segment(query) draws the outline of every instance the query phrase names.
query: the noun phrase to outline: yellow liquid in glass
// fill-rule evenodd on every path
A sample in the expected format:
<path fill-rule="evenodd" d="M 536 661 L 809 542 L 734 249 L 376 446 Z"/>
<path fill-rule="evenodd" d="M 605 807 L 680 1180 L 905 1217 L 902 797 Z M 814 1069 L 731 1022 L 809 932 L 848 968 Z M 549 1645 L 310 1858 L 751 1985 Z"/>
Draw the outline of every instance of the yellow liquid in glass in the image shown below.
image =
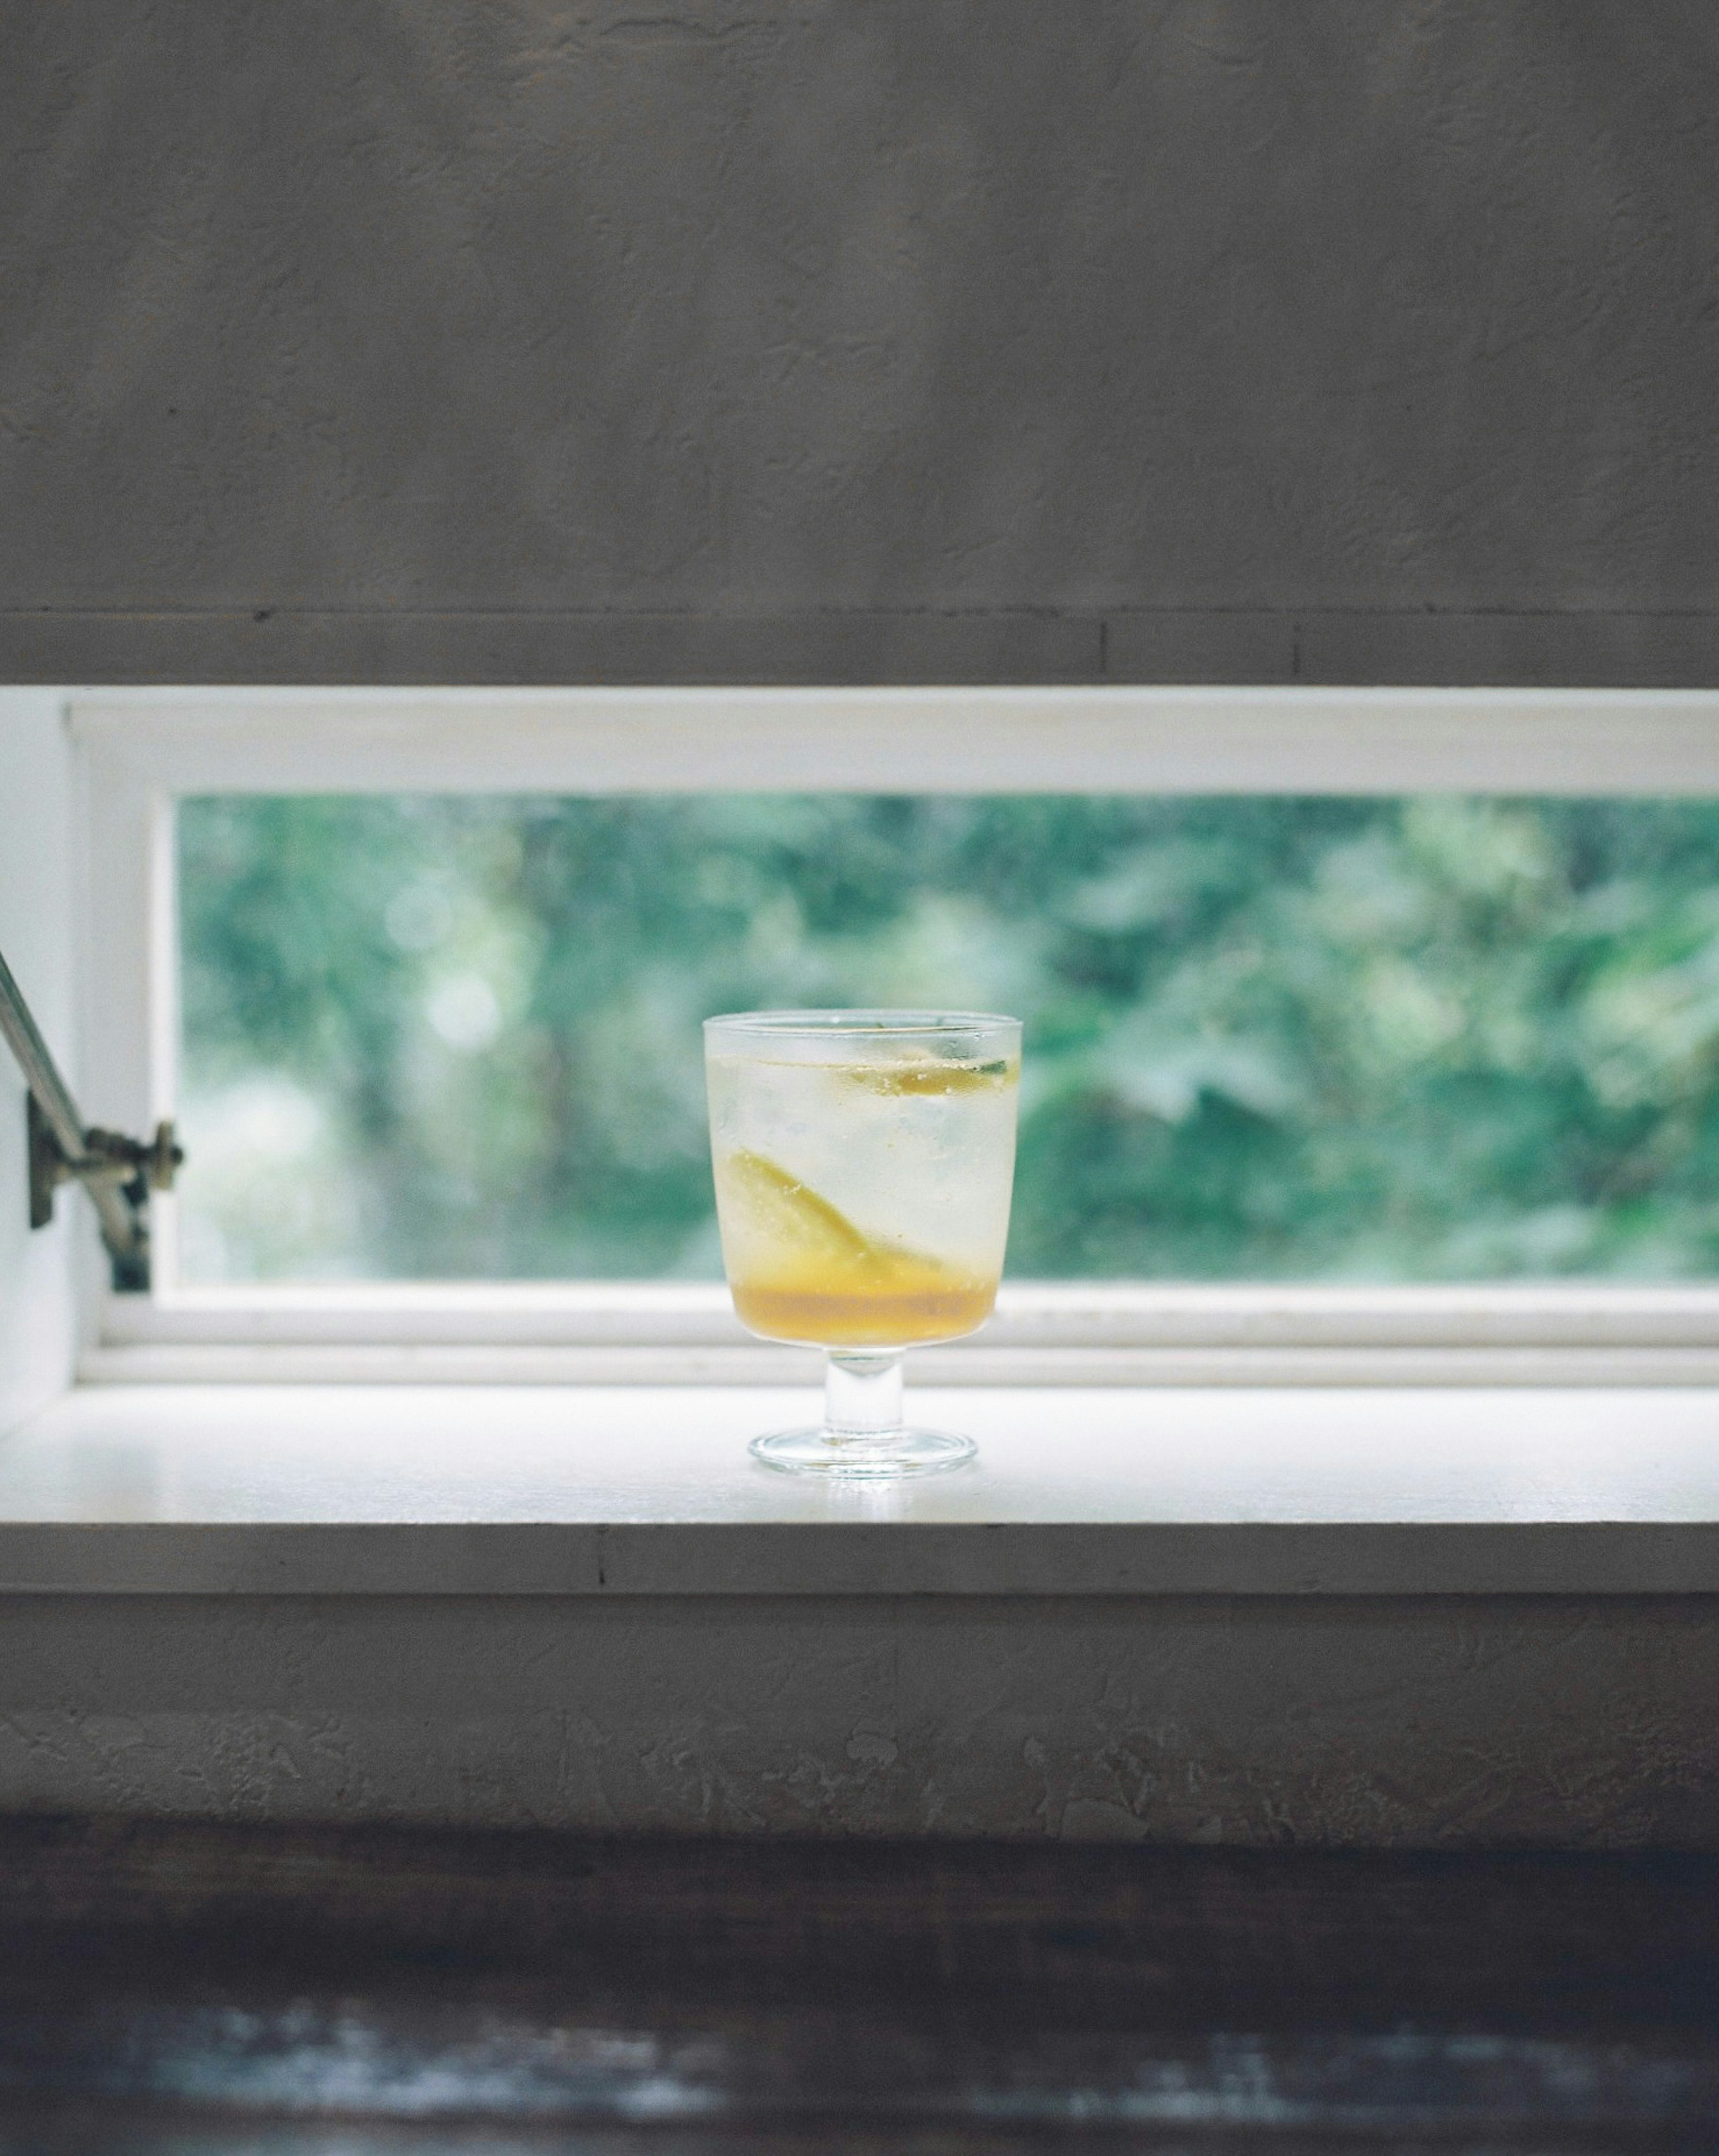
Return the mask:
<path fill-rule="evenodd" d="M 982 1324 L 993 1306 L 998 1281 L 972 1276 L 921 1253 L 870 1238 L 827 1200 L 757 1152 L 743 1150 L 718 1157 L 716 1173 L 725 1223 L 733 1222 L 746 1256 L 737 1266 L 731 1258 L 730 1284 L 736 1313 L 748 1327 L 769 1337 L 831 1346 L 895 1347 L 958 1337 Z"/>

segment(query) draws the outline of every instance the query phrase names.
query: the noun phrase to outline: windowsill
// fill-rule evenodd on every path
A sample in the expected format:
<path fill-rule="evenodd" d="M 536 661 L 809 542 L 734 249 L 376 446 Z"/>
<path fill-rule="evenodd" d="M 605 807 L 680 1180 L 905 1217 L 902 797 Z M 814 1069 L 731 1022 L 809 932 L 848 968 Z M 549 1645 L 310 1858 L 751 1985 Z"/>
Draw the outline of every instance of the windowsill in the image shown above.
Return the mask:
<path fill-rule="evenodd" d="M 881 1491 L 796 1482 L 752 1464 L 745 1440 L 810 1411 L 813 1394 L 780 1389 L 111 1385 L 77 1389 L 0 1443 L 0 1591 L 18 1594 L 687 1596 L 1627 1595 L 1719 1592 L 1719 1393 L 1698 1389 L 926 1389 L 916 1402 L 926 1419 L 976 1435 L 980 1461 L 953 1476 Z"/>

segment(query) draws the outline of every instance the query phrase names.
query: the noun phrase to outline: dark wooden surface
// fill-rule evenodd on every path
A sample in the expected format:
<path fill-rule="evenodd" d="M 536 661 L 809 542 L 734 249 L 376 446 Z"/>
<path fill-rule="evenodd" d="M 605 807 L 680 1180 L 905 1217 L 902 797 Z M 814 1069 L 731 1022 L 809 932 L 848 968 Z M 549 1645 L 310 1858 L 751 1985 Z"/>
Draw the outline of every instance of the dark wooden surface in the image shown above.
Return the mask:
<path fill-rule="evenodd" d="M 530 2151 L 995 2152 L 1053 2149 L 1719 2150 L 1719 1860 L 1709 1856 L 1424 1856 L 1001 1845 L 644 1841 L 46 1820 L 0 1822 L 0 2149 L 286 2156 Z"/>

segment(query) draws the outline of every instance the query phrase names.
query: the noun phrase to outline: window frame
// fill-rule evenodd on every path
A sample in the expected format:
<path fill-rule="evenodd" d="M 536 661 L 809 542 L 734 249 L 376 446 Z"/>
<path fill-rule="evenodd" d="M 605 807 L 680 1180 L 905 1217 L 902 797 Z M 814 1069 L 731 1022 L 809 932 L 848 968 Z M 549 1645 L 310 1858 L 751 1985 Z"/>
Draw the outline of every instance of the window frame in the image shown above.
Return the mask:
<path fill-rule="evenodd" d="M 71 692 L 65 712 L 78 772 L 81 1091 L 93 1122 L 142 1130 L 174 1112 L 178 1022 L 172 802 L 189 793 L 777 791 L 1398 794 L 1419 792 L 1719 797 L 1719 691 L 1188 687 L 1029 688 L 146 689 Z M 1645 1286 L 1587 1282 L 1387 1287 L 1105 1282 L 1005 1285 L 995 1319 L 974 1339 L 915 1352 L 916 1383 L 1704 1384 L 1719 1383 L 1719 1283 Z M 114 1295 L 90 1251 L 82 1270 L 80 1378 L 87 1382 L 794 1383 L 816 1370 L 810 1352 L 755 1342 L 737 1325 L 721 1286 L 641 1283 L 516 1283 L 205 1289 L 176 1283 L 174 1201 L 155 1204 L 158 1288 L 148 1296 Z"/>

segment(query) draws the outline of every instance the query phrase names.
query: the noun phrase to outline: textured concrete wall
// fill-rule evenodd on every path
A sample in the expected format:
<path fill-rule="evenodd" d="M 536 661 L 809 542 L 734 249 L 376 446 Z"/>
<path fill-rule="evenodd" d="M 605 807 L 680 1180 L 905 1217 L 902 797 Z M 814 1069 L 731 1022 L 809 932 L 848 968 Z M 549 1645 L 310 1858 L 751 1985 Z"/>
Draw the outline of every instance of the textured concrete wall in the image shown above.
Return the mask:
<path fill-rule="evenodd" d="M 588 1599 L 90 1597 L 0 1598 L 0 1810 L 742 1834 L 895 1835 L 1363 1846 L 1719 1846 L 1719 1619 L 1713 1598 L 969 1597 Z"/>
<path fill-rule="evenodd" d="M 0 14 L 0 678 L 1261 678 L 1697 681 L 1716 679 L 1719 13 L 1692 0 L 807 0 L 762 8 L 722 0 L 16 0 Z"/>

